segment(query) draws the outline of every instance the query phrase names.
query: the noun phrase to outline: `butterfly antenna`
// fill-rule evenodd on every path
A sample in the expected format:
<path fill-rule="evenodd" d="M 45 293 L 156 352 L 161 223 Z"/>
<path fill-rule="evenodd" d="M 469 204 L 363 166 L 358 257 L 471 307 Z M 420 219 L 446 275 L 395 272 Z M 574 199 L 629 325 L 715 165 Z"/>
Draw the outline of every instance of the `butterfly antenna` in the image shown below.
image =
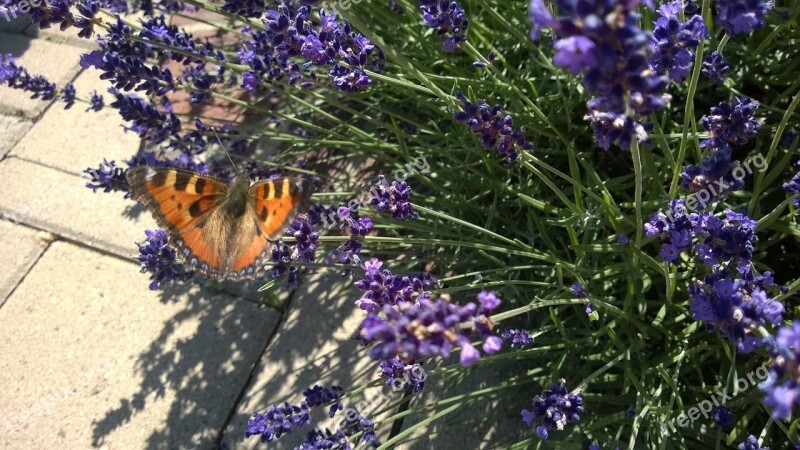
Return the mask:
<path fill-rule="evenodd" d="M 219 144 L 225 153 L 237 173 L 240 171 L 238 169 L 231 157 L 229 153 L 225 147 L 217 133 L 217 131 L 215 127 L 210 127 L 213 132 Z"/>
<path fill-rule="evenodd" d="M 259 170 L 261 168 L 270 164 L 270 161 L 268 161 L 263 163 L 256 168 L 256 170 Z M 297 145 L 298 144 L 292 144 L 290 147 L 285 150 L 286 151 L 290 150 L 291 149 Z"/>

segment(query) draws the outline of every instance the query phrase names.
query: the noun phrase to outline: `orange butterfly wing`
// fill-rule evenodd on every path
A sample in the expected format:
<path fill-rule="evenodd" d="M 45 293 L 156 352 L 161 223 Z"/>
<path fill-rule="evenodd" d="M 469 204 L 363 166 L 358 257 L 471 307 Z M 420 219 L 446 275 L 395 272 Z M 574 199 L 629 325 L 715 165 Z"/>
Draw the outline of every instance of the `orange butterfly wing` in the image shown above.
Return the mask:
<path fill-rule="evenodd" d="M 244 220 L 255 220 L 256 229 L 254 234 L 236 245 L 240 250 L 233 261 L 229 278 L 246 277 L 257 270 L 260 262 L 264 259 L 264 253 L 269 241 L 275 240 L 281 237 L 283 233 L 297 215 L 307 211 L 310 203 L 311 187 L 307 181 L 288 178 L 281 178 L 270 180 L 263 180 L 255 183 L 249 188 L 248 195 L 251 208 L 251 216 Z"/>
<path fill-rule="evenodd" d="M 170 168 L 157 168 L 140 166 L 130 169 L 127 176 L 131 189 L 131 197 L 144 205 L 152 213 L 160 227 L 167 229 L 172 244 L 177 247 L 180 254 L 191 268 L 211 276 L 216 276 L 220 274 L 221 263 L 219 251 L 222 245 L 219 239 L 215 239 L 204 231 L 204 225 L 218 206 L 223 202 L 230 187 L 224 181 L 185 170 Z"/>

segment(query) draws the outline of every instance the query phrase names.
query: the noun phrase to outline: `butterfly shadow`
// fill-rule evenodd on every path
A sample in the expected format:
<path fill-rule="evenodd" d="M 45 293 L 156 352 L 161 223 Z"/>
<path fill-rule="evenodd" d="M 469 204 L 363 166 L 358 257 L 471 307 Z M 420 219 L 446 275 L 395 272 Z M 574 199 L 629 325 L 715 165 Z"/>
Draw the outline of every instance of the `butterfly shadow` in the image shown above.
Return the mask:
<path fill-rule="evenodd" d="M 279 316 L 278 311 L 262 308 L 251 301 L 202 288 L 195 283 L 166 285 L 160 295 L 161 307 L 152 307 L 168 310 L 170 314 L 156 338 L 135 358 L 129 391 L 123 393 L 101 417 L 92 422 L 92 443 L 95 447 L 120 445 L 118 441 L 139 443 L 146 448 L 210 448 L 214 446 L 220 430 L 226 422 L 231 409 L 246 384 L 251 371 L 275 330 Z M 135 436 L 143 431 L 145 436 Z"/>
<path fill-rule="evenodd" d="M 255 370 L 251 381 L 221 439 L 223 448 L 249 448 L 258 445 L 258 437 L 246 438 L 244 434 L 248 420 L 253 412 L 263 412 L 270 406 L 287 402 L 298 405 L 303 399 L 303 390 L 316 385 L 327 387 L 338 385 L 348 389 L 378 378 L 378 364 L 366 357 L 366 350 L 354 334 L 365 314 L 354 305 L 359 291 L 352 286 L 352 278 L 344 277 L 332 270 L 325 270 L 311 276 L 295 291 L 285 318 Z M 293 448 L 299 445 L 311 427 L 305 427 L 275 442 L 275 448 Z M 326 417 L 327 407 L 315 413 L 315 426 L 320 426 Z M 344 400 L 344 409 L 351 407 L 366 394 Z"/>

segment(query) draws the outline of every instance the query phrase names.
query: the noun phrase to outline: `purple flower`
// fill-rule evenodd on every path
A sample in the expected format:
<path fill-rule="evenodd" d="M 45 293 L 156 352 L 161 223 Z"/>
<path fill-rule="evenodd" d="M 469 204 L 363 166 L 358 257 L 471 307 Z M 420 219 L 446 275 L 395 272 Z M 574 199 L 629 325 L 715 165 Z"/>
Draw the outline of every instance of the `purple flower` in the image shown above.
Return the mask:
<path fill-rule="evenodd" d="M 97 112 L 101 111 L 104 107 L 104 97 L 96 92 L 94 92 L 90 98 L 90 107 L 85 111 L 93 110 L 91 111 Z"/>
<path fill-rule="evenodd" d="M 130 198 L 130 187 L 126 177 L 127 173 L 127 169 L 123 169 L 116 166 L 115 161 L 108 162 L 105 158 L 97 169 L 88 168 L 83 171 L 91 177 L 91 182 L 85 185 L 95 192 L 99 189 L 103 189 L 104 193 L 121 191 L 126 193 L 125 198 Z"/>
<path fill-rule="evenodd" d="M 723 428 L 729 426 L 733 423 L 733 414 L 732 410 L 728 406 L 723 405 L 712 407 L 711 415 L 715 422 L 718 428 Z"/>
<path fill-rule="evenodd" d="M 381 377 L 385 379 L 385 385 L 393 388 L 393 390 L 398 391 L 410 388 L 416 393 L 422 391 L 424 388 L 427 375 L 423 368 L 418 364 L 407 364 L 401 361 L 398 357 L 380 361 Z"/>
<path fill-rule="evenodd" d="M 768 338 L 766 342 L 771 355 L 769 370 L 769 375 L 766 381 L 759 386 L 765 394 L 764 403 L 772 409 L 772 418 L 779 420 L 784 420 L 791 416 L 794 407 L 800 405 L 800 384 L 797 380 L 800 376 L 800 321 L 795 321 L 789 326 L 780 327 L 774 340 Z"/>
<path fill-rule="evenodd" d="M 256 88 L 251 77 L 263 81 L 264 87 L 283 80 L 289 84 L 305 87 L 313 86 L 318 77 L 313 66 L 327 66 L 329 76 L 336 88 L 349 93 L 364 91 L 373 81 L 366 73 L 365 69 L 382 72 L 384 56 L 365 36 L 352 30 L 348 21 L 338 21 L 335 13 L 320 10 L 320 22 L 309 18 L 310 8 L 281 3 L 276 9 L 268 9 L 261 19 L 267 29 L 260 31 L 246 30 L 245 36 L 250 38 L 243 42 L 243 47 L 237 52 L 240 62 L 248 66 L 248 80 L 242 82 L 244 86 Z M 254 10 L 264 11 L 264 5 L 254 6 Z M 301 65 L 294 61 L 299 58 L 308 62 Z"/>
<path fill-rule="evenodd" d="M 374 448 L 380 447 L 380 443 L 377 439 L 377 435 L 375 431 L 375 424 L 373 421 L 359 413 L 352 419 L 349 415 L 341 422 L 340 427 L 341 430 L 344 435 L 349 437 L 361 432 L 361 438 L 362 442 L 372 444 L 370 445 Z"/>
<path fill-rule="evenodd" d="M 694 49 L 698 46 L 701 39 L 707 39 L 709 35 L 701 16 L 693 15 L 684 22 L 681 22 L 680 14 L 684 11 L 684 0 L 673 0 L 663 5 L 657 10 L 660 16 L 654 23 L 655 27 L 650 42 L 653 52 L 650 59 L 653 68 L 661 73 L 668 73 L 671 80 L 680 83 L 688 76 L 694 61 Z"/>
<path fill-rule="evenodd" d="M 690 298 L 690 308 L 694 315 L 694 320 L 702 320 L 709 331 L 715 331 L 732 341 L 742 353 L 749 353 L 758 342 L 758 338 L 751 335 L 752 331 L 768 323 L 775 325 L 781 322 L 784 307 L 781 303 L 771 299 L 761 287 L 744 279 L 730 278 L 728 270 L 720 269 L 706 276 L 702 282 L 698 280 L 687 288 Z"/>
<path fill-rule="evenodd" d="M 718 0 L 715 2 L 717 11 L 717 21 L 728 34 L 732 35 L 748 33 L 754 29 L 760 28 L 764 26 L 766 13 L 774 7 L 774 2 L 770 0 Z"/>
<path fill-rule="evenodd" d="M 284 406 L 272 406 L 264 413 L 254 413 L 249 420 L 247 426 L 246 437 L 256 436 L 260 436 L 261 442 L 270 442 L 281 437 L 286 434 L 290 433 L 295 429 L 311 423 L 310 409 L 306 402 L 302 402 L 300 406 L 292 405 L 287 402 Z"/>
<path fill-rule="evenodd" d="M 11 53 L 4 56 L 0 54 L 0 84 L 6 84 L 11 88 L 26 91 L 32 94 L 30 98 L 35 99 L 39 98 L 45 101 L 51 100 L 55 98 L 57 88 L 55 84 L 50 82 L 42 76 L 31 76 L 25 68 L 21 67 L 16 64 L 16 59 Z"/>
<path fill-rule="evenodd" d="M 69 83 L 65 85 L 62 91 L 62 100 L 65 104 L 64 109 L 67 110 L 71 108 L 74 105 L 76 97 L 76 90 L 73 83 Z"/>
<path fill-rule="evenodd" d="M 485 311 L 490 312 L 497 308 L 501 304 L 501 300 L 499 299 L 494 291 L 486 292 L 488 291 L 483 291 L 478 294 L 477 298 L 481 307 Z"/>
<path fill-rule="evenodd" d="M 733 149 L 726 143 L 722 143 L 720 147 L 709 147 L 700 165 L 688 164 L 681 173 L 681 186 L 693 193 L 698 193 L 699 209 L 705 208 L 709 203 L 726 198 L 729 193 L 744 187 L 744 169 L 739 169 L 742 173 L 735 172 L 740 166 L 739 161 L 732 160 Z M 700 196 L 699 192 L 704 192 L 709 195 Z"/>
<path fill-rule="evenodd" d="M 305 397 L 305 402 L 309 408 L 313 408 L 330 404 L 328 416 L 332 418 L 336 412 L 343 409 L 343 405 L 341 399 L 343 388 L 340 386 L 332 386 L 329 388 L 316 385 L 307 389 L 302 393 Z"/>
<path fill-rule="evenodd" d="M 552 430 L 562 431 L 567 424 L 580 421 L 580 416 L 583 412 L 583 402 L 580 391 L 572 393 L 568 392 L 566 386 L 566 382 L 563 378 L 559 384 L 551 384 L 549 389 L 534 398 L 532 412 L 524 408 L 521 412 L 523 422 L 530 427 L 537 423 L 536 434 L 541 438 L 546 440 Z"/>
<path fill-rule="evenodd" d="M 704 129 L 709 132 L 710 137 L 700 142 L 701 147 L 722 148 L 729 144 L 744 145 L 749 139 L 757 134 L 762 124 L 754 118 L 755 112 L 759 105 L 757 101 L 747 97 L 733 97 L 730 103 L 722 102 L 711 108 L 709 115 L 703 116 L 701 123 Z"/>
<path fill-rule="evenodd" d="M 378 212 L 387 212 L 391 214 L 392 218 L 399 220 L 417 219 L 418 214 L 408 200 L 412 191 L 411 187 L 404 181 L 393 181 L 390 185 L 386 180 L 385 176 L 380 175 L 379 180 L 371 192 L 373 196 L 370 204 L 374 206 Z"/>
<path fill-rule="evenodd" d="M 480 138 L 481 145 L 487 150 L 496 149 L 510 163 L 516 160 L 519 152 L 533 149 L 534 143 L 525 139 L 525 131 L 522 127 L 515 131 L 513 127 L 513 118 L 509 115 L 503 113 L 500 104 L 490 108 L 486 102 L 482 100 L 477 103 L 470 103 L 464 94 L 459 92 L 456 97 L 462 102 L 463 111 L 453 114 L 456 120 L 467 124 L 473 133 Z"/>
<path fill-rule="evenodd" d="M 555 42 L 554 47 L 557 52 L 554 57 L 554 63 L 558 65 L 566 68 L 576 75 L 585 70 L 589 70 L 598 64 L 595 53 L 595 42 L 584 36 L 571 36 Z"/>
<path fill-rule="evenodd" d="M 629 243 L 629 239 L 626 233 L 622 232 L 620 232 L 617 238 L 617 240 L 618 244 L 622 245 L 626 245 Z"/>
<path fill-rule="evenodd" d="M 307 216 L 301 216 L 294 219 L 284 234 L 287 237 L 293 237 L 296 243 L 289 245 L 294 248 L 291 256 L 292 260 L 299 262 L 313 262 L 317 248 L 317 241 L 320 234 L 313 230 L 312 226 Z"/>
<path fill-rule="evenodd" d="M 350 239 L 331 251 L 331 253 L 325 259 L 327 263 L 332 264 L 336 263 L 343 264 L 357 264 L 361 263 L 360 254 L 362 247 L 361 241 Z M 350 274 L 349 268 L 346 272 L 346 276 Z"/>
<path fill-rule="evenodd" d="M 534 339 L 528 332 L 524 330 L 514 329 L 507 329 L 502 332 L 501 337 L 507 343 L 511 341 L 509 345 L 513 348 L 522 348 L 527 346 L 533 343 Z"/>
<path fill-rule="evenodd" d="M 758 438 L 750 434 L 747 439 L 743 442 L 738 445 L 738 450 L 770 450 L 769 447 L 762 447 L 759 445 Z"/>
<path fill-rule="evenodd" d="M 271 260 L 275 263 L 271 270 L 271 278 L 286 278 L 285 282 L 286 286 L 298 286 L 309 269 L 292 266 L 292 262 L 313 262 L 316 254 L 319 233 L 314 230 L 308 215 L 300 215 L 293 220 L 283 235 L 294 238 L 295 242 L 288 245 L 281 240 L 276 242 L 272 247 Z"/>
<path fill-rule="evenodd" d="M 446 52 L 453 52 L 461 43 L 466 41 L 466 36 L 469 23 L 466 14 L 457 1 L 451 0 L 419 0 L 420 8 L 423 14 L 423 17 L 428 26 L 435 29 L 437 35 L 441 37 L 443 47 Z"/>
<path fill-rule="evenodd" d="M 639 116 L 647 116 L 664 108 L 669 97 L 664 91 L 669 79 L 657 72 L 648 64 L 650 35 L 639 27 L 638 0 L 622 2 L 572 2 L 565 0 L 554 0 L 563 16 L 553 17 L 542 0 L 530 0 L 529 14 L 534 26 L 531 36 L 536 42 L 543 27 L 553 28 L 558 38 L 553 45 L 556 51 L 554 62 L 575 74 L 583 73 L 583 85 L 594 97 L 588 102 L 586 119 L 590 121 L 598 146 L 607 150 L 612 143 L 627 149 L 635 138 L 641 142 L 647 139 L 649 126 L 628 115 L 628 110 Z M 667 28 L 654 39 L 665 57 L 663 70 L 680 72 L 686 65 L 684 48 L 694 46 L 694 34 L 703 34 L 697 21 L 689 21 L 683 33 Z M 662 9 L 662 16 L 670 11 L 668 7 Z"/>
<path fill-rule="evenodd" d="M 800 171 L 798 171 L 791 179 L 782 185 L 783 188 L 786 192 L 794 197 L 793 203 L 795 208 L 800 208 L 800 195 L 798 195 L 800 192 Z M 800 161 L 795 165 L 800 166 Z"/>
<path fill-rule="evenodd" d="M 470 336 L 476 331 L 484 342 L 483 350 L 489 354 L 499 350 L 500 340 L 492 334 L 493 324 L 489 318 L 487 311 L 473 303 L 460 306 L 441 299 L 435 302 L 422 298 L 416 303 L 402 302 L 395 305 L 387 304 L 382 307 L 383 318 L 372 312 L 361 326 L 361 338 L 374 345 L 368 352 L 373 359 L 382 360 L 396 357 L 409 364 L 420 358 L 436 355 L 447 358 L 456 346 L 461 346 L 461 364 L 467 368 L 480 358 L 480 353 L 471 343 Z M 472 326 L 461 327 L 468 324 Z"/>
<path fill-rule="evenodd" d="M 338 430 L 334 433 L 327 429 L 324 432 L 320 430 L 316 430 L 309 432 L 305 441 L 298 447 L 295 448 L 298 450 L 328 450 L 332 449 L 343 450 L 351 450 L 352 447 L 348 441 L 347 436 L 340 430 Z"/>
<path fill-rule="evenodd" d="M 247 71 L 242 74 L 242 80 L 241 85 L 245 90 L 252 91 L 256 90 L 259 82 L 257 76 L 252 72 Z"/>
<path fill-rule="evenodd" d="M 583 284 L 579 282 L 574 282 L 570 287 L 570 292 L 573 296 L 581 298 L 586 298 L 589 296 L 588 295 Z"/>
<path fill-rule="evenodd" d="M 384 263 L 377 259 L 365 261 L 362 266 L 366 272 L 364 277 L 353 284 L 363 292 L 362 296 L 355 304 L 361 309 L 371 313 L 378 311 L 386 305 L 393 305 L 410 302 L 415 302 L 423 298 L 430 298 L 430 293 L 427 289 L 438 284 L 438 281 L 425 272 L 415 275 L 406 276 L 394 275 L 387 269 L 381 269 Z"/>
<path fill-rule="evenodd" d="M 701 72 L 711 80 L 717 84 L 723 84 L 724 80 L 726 77 L 730 67 L 722 54 L 717 51 L 713 51 L 710 55 L 706 55 L 703 60 Z"/>
<path fill-rule="evenodd" d="M 697 241 L 693 248 L 701 260 L 708 266 L 733 262 L 741 272 L 746 272 L 752 258 L 752 254 L 757 238 L 755 231 L 757 223 L 745 215 L 729 210 L 725 210 L 725 218 L 720 218 L 710 213 L 689 214 L 682 199 L 671 200 L 668 212 L 656 212 L 644 226 L 647 237 L 657 236 L 667 241 L 662 247 L 662 258 L 676 264 L 678 252 L 690 248 L 693 241 Z"/>
<path fill-rule="evenodd" d="M 695 244 L 695 249 L 702 260 L 708 266 L 730 261 L 736 262 L 739 269 L 741 270 L 750 264 L 754 247 L 758 240 L 755 231 L 757 223 L 745 215 L 729 210 L 725 210 L 725 218 L 720 218 L 708 213 L 695 216 L 693 233 L 695 237 L 700 239 L 701 243 Z"/>
<path fill-rule="evenodd" d="M 143 243 L 138 244 L 139 249 L 139 253 L 138 259 L 141 264 L 141 272 L 151 272 L 150 281 L 151 279 L 150 290 L 157 290 L 160 284 L 174 280 L 184 282 L 191 278 L 195 273 L 187 271 L 183 265 L 177 262 L 176 258 L 177 254 L 168 244 L 168 240 L 166 232 L 160 228 L 156 230 L 145 230 L 147 240 Z"/>

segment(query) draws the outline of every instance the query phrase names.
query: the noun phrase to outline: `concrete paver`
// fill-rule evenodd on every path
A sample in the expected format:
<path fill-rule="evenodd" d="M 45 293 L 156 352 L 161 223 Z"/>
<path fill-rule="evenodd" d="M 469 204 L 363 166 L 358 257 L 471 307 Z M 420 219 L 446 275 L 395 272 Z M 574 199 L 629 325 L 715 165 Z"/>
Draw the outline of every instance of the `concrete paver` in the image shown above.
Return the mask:
<path fill-rule="evenodd" d="M 60 87 L 71 80 L 78 73 L 80 55 L 86 52 L 85 48 L 68 45 L 52 43 L 45 40 L 17 34 L 0 33 L 0 54 L 10 53 L 18 57 L 18 64 L 26 68 L 31 75 L 43 75 L 51 82 L 55 83 Z M 30 118 L 36 118 L 47 107 L 48 103 L 39 99 L 31 99 L 29 93 L 4 86 L 0 86 L 0 108 L 21 113 Z"/>
<path fill-rule="evenodd" d="M 8 18 L 4 15 L 0 13 L 0 32 L 11 33 L 22 33 L 25 28 L 31 25 L 31 23 L 27 18 L 20 16 L 15 18 L 9 14 Z"/>
<path fill-rule="evenodd" d="M 303 390 L 316 384 L 327 386 L 338 384 L 346 389 L 378 378 L 378 364 L 368 358 L 359 340 L 352 338 L 365 314 L 354 305 L 359 291 L 353 287 L 351 282 L 330 271 L 324 271 L 309 278 L 295 293 L 290 312 L 260 362 L 227 430 L 222 441 L 229 449 L 264 448 L 257 437 L 245 438 L 247 422 L 253 412 L 262 412 L 272 405 L 287 401 L 298 405 L 303 398 Z M 359 401 L 372 401 L 372 410 L 387 404 L 378 401 L 380 388 L 371 388 L 354 398 L 344 400 L 345 411 Z M 273 444 L 275 448 L 292 448 L 304 439 L 311 427 L 307 426 Z M 327 411 L 314 411 L 314 418 L 332 429 L 339 423 L 327 421 Z"/>
<path fill-rule="evenodd" d="M 135 242 L 145 240 L 144 230 L 155 226 L 152 216 L 135 202 L 122 199 L 123 193 L 94 193 L 85 186 L 87 179 L 49 168 L 13 157 L 9 157 L 0 163 L 0 190 L 3 194 L 0 198 L 0 215 L 15 221 L 28 224 L 106 251 L 125 257 L 132 255 L 136 250 Z"/>
<path fill-rule="evenodd" d="M 9 222 L 5 220 L 0 220 L 0 306 L 21 280 L 35 262 L 48 243 L 37 236 L 37 232 L 29 228 Z"/>
<path fill-rule="evenodd" d="M 196 285 L 152 293 L 138 277 L 136 265 L 62 241 L 54 242 L 0 310 L 0 388 L 4 395 L 0 407 L 0 447 L 15 449 L 47 448 L 170 449 L 211 448 L 277 321 L 277 313 L 224 295 L 212 295 L 199 290 Z"/>
<path fill-rule="evenodd" d="M 0 159 L 4 156 L 18 143 L 33 124 L 32 122 L 19 117 L 0 115 Z"/>
<path fill-rule="evenodd" d="M 121 126 L 125 123 L 120 117 L 116 109 L 106 108 L 98 112 L 88 111 L 85 103 L 77 103 L 68 110 L 64 110 L 63 103 L 56 103 L 36 124 L 14 149 L 11 155 L 17 155 L 23 158 L 79 175 L 88 167 L 96 168 L 105 159 L 117 161 L 118 165 L 125 167 L 122 161 L 130 158 L 139 150 L 140 138 L 133 132 L 125 132 Z M 79 96 L 87 98 L 95 91 L 104 95 L 107 104 L 114 100 L 105 92 L 109 85 L 108 81 L 99 79 L 101 72 L 95 69 L 90 69 L 81 73 L 75 81 L 75 86 Z"/>

